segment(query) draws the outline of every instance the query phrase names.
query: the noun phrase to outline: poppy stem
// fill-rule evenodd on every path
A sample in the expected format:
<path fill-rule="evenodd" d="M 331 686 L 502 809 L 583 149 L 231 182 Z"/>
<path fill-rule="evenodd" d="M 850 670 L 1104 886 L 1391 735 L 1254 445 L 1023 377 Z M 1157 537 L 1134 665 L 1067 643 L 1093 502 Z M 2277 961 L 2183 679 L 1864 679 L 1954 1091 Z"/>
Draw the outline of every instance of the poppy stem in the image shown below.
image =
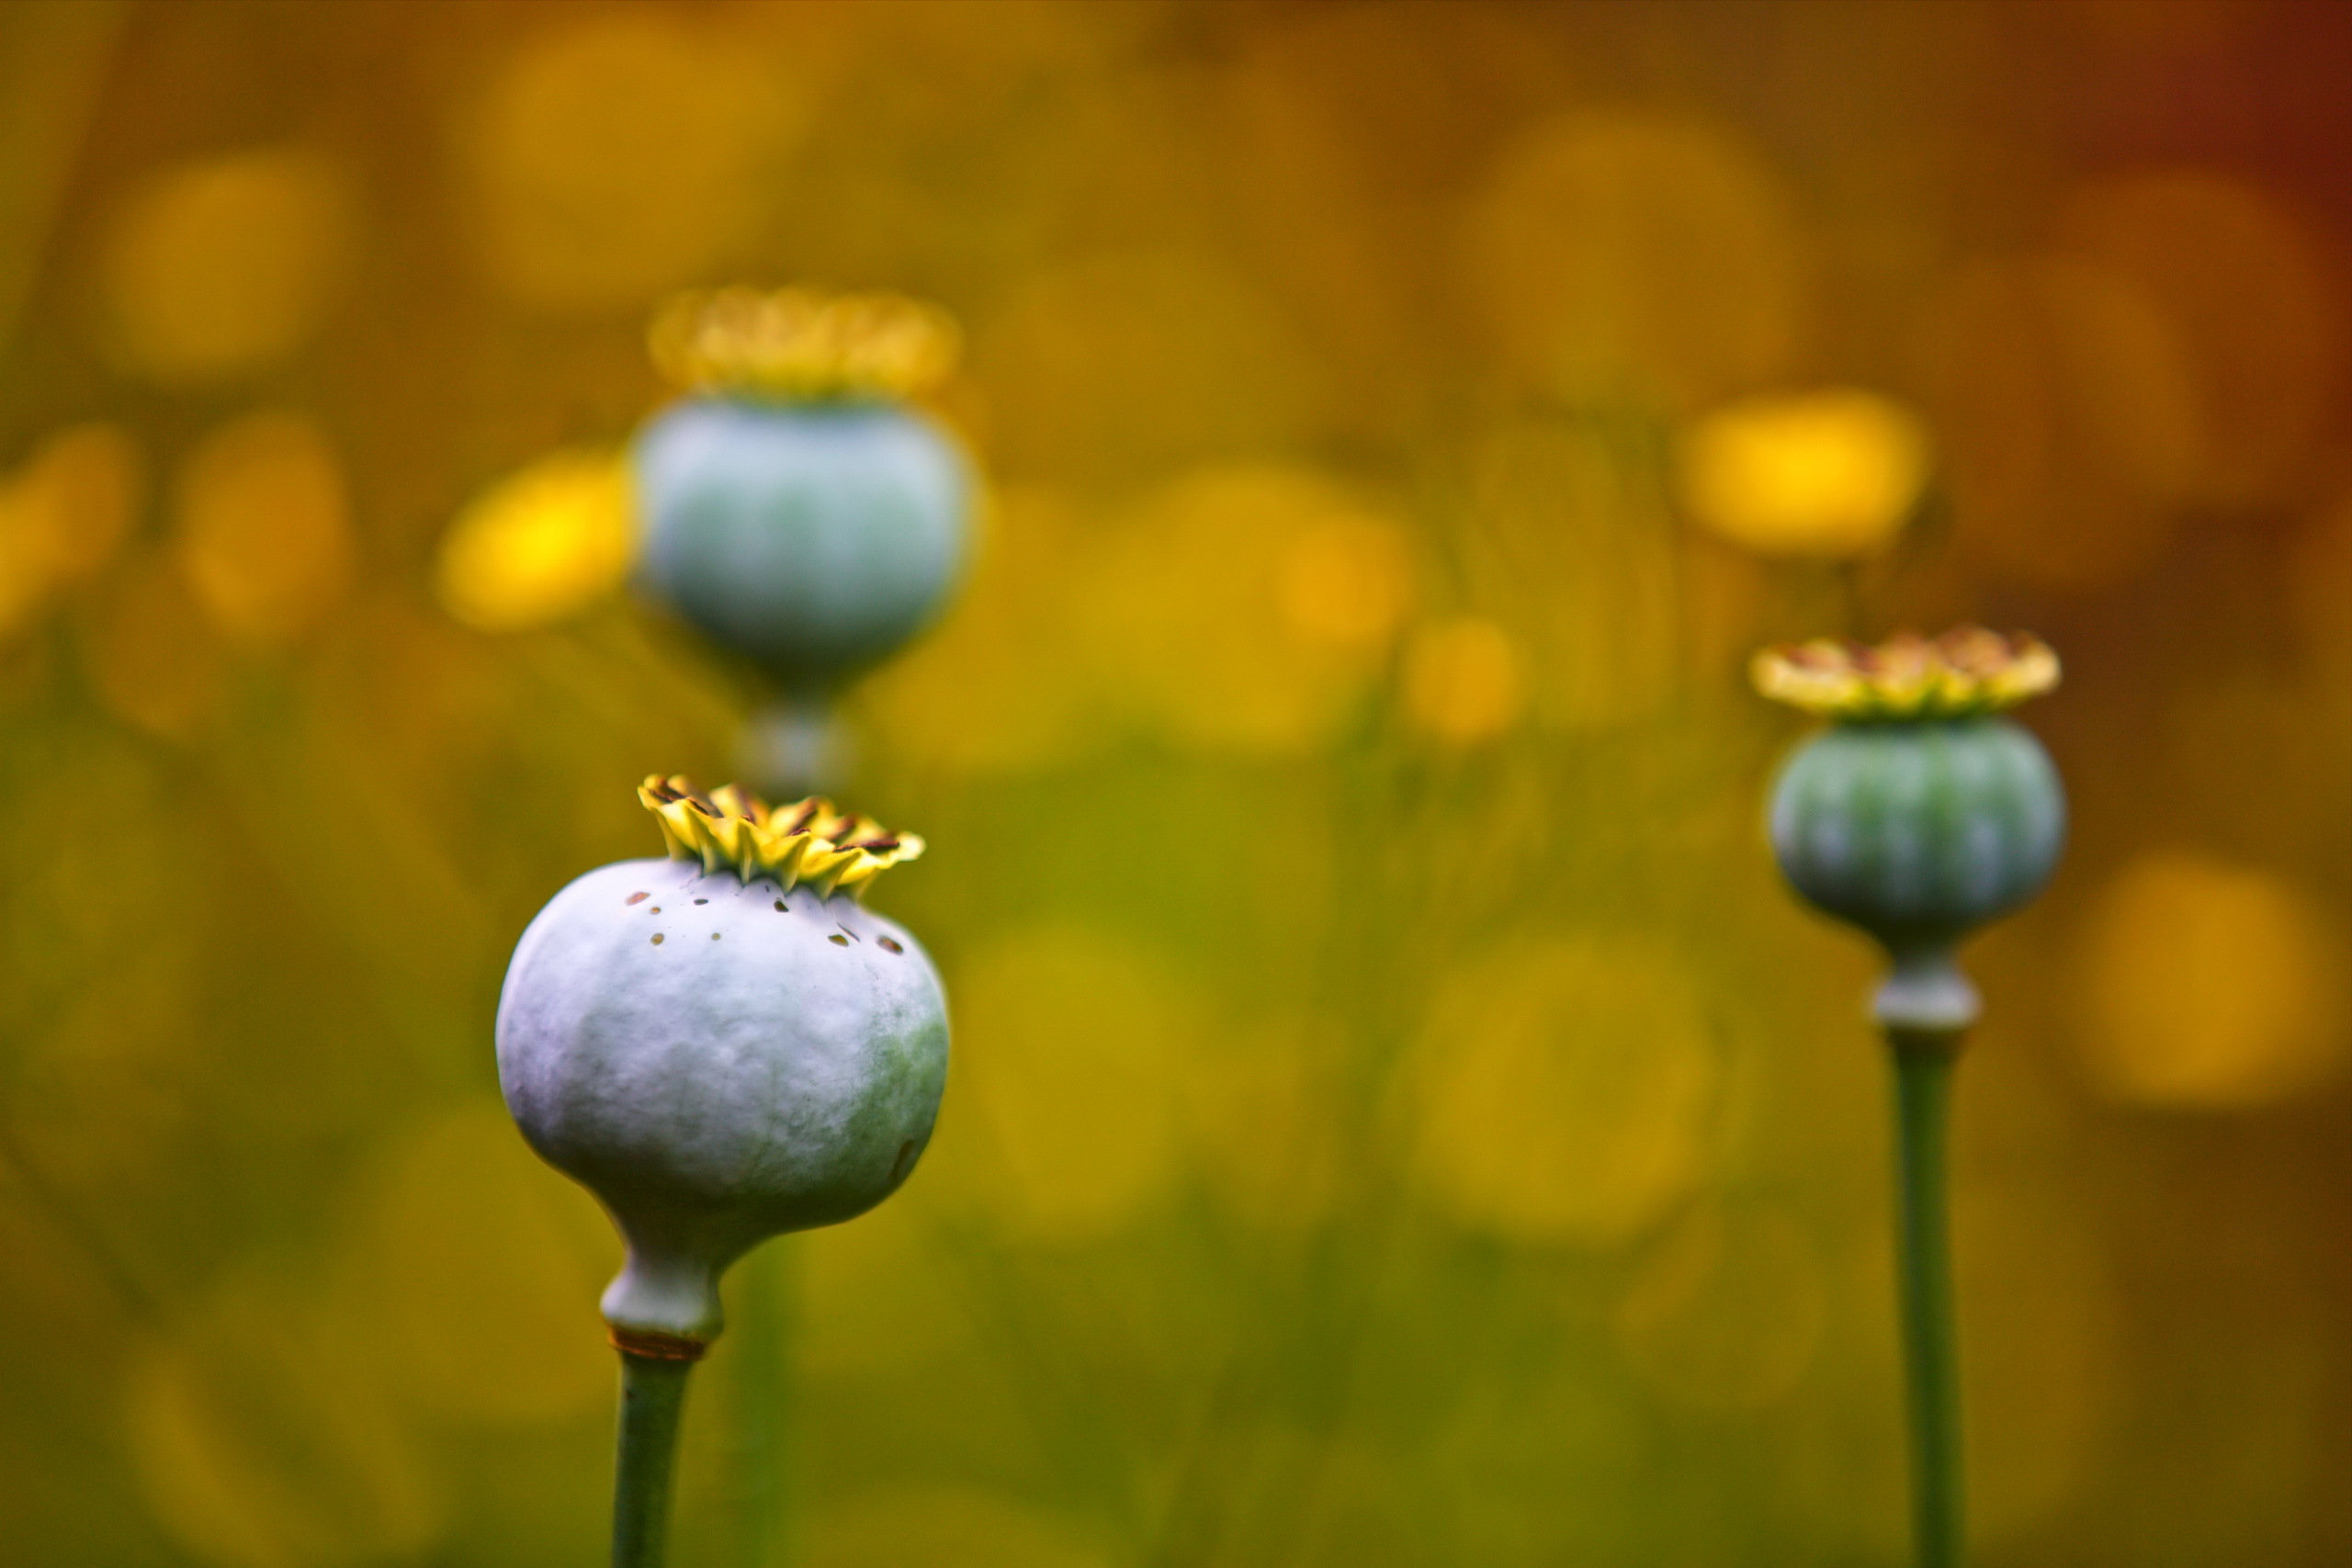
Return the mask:
<path fill-rule="evenodd" d="M 786 1237 L 755 1249 L 740 1263 L 742 1286 L 735 1339 L 738 1366 L 738 1396 L 741 1410 L 743 1518 L 746 1568 L 782 1568 L 788 1560 L 791 1517 L 789 1477 L 790 1342 L 793 1326 L 793 1256 Z"/>
<path fill-rule="evenodd" d="M 1894 1061 L 1897 1141 L 1898 1252 L 1902 1338 L 1907 1386 L 1917 1568 L 1961 1568 L 1964 1556 L 1962 1450 L 1955 1313 L 1948 1222 L 1947 1133 L 1951 1081 L 1962 1034 L 1959 1028 L 1924 1028 L 1889 1023 L 1886 1032 Z"/>
<path fill-rule="evenodd" d="M 614 1510 L 612 1568 L 661 1568 L 665 1559 L 679 1426 L 692 1360 L 643 1356 L 621 1352 L 621 1392 Z"/>

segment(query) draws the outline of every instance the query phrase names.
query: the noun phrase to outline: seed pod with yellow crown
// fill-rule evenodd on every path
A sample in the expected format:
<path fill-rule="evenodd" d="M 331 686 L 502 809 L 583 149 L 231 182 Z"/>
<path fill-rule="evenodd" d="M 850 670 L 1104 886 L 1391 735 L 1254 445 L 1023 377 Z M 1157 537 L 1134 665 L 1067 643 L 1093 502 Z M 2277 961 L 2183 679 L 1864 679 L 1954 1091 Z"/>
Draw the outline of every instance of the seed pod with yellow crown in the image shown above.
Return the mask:
<path fill-rule="evenodd" d="M 748 659 L 777 684 L 784 700 L 758 721 L 749 760 L 777 783 L 824 773 L 826 703 L 840 684 L 897 650 L 938 615 L 966 566 L 974 479 L 957 443 L 908 401 L 945 377 L 956 351 L 955 326 L 940 310 L 896 298 L 734 288 L 674 299 L 656 319 L 650 342 L 657 363 L 688 395 L 651 419 L 636 438 L 635 460 L 645 528 L 640 571 L 645 584 L 717 643 Z"/>
<path fill-rule="evenodd" d="M 602 1303 L 623 1369 L 623 1407 L 615 1527 L 615 1568 L 647 1568 L 661 1562 L 675 1432 L 688 1369 L 721 1329 L 718 1280 L 731 1263 L 768 1236 L 848 1220 L 878 1203 L 906 1179 L 929 1141 L 944 1087 L 949 1041 L 944 996 L 936 970 L 908 931 L 864 908 L 859 897 L 882 871 L 921 854 L 922 842 L 812 799 L 773 809 L 735 787 L 698 795 L 684 780 L 651 778 L 639 793 L 660 824 L 670 858 L 622 862 L 587 873 L 556 895 L 518 942 L 502 992 L 495 1032 L 500 1079 L 509 1107 L 531 1147 L 601 1200 L 626 1242 L 627 1262 Z"/>
<path fill-rule="evenodd" d="M 1896 1089 L 1901 1302 L 1911 1417 L 1915 1524 L 1919 1568 L 1959 1568 L 1964 1548 L 1957 1362 L 1945 1204 L 1944 1146 L 1951 1072 L 1979 998 L 1956 962 L 1957 944 L 1977 928 L 2026 904 L 2050 878 L 2063 847 L 2067 812 L 2062 784 L 2047 752 L 2005 711 L 2057 684 L 2058 660 L 2040 640 L 1963 627 L 1933 640 L 1905 636 L 1875 649 L 1823 641 L 1759 654 L 1754 674 L 1762 693 L 1831 721 L 1784 761 L 1771 793 L 1768 831 L 1781 868 L 1795 889 L 1815 907 L 1869 933 L 1889 953 L 1892 972 L 1874 996 L 1874 1010 L 1893 1053 Z"/>

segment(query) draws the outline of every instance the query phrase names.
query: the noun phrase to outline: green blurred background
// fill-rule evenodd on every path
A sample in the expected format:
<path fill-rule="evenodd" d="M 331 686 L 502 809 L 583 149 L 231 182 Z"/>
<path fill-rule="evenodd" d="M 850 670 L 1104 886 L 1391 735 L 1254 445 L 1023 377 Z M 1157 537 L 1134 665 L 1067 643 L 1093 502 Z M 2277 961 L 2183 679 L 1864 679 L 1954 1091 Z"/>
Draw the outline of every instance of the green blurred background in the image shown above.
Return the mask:
<path fill-rule="evenodd" d="M 2050 895 L 1973 952 L 1991 1008 L 1962 1080 L 1958 1203 L 1976 1512 L 1985 1564 L 2315 1565 L 2352 1557 L 2352 1192 L 2345 904 L 2352 880 L 2352 427 L 2345 403 L 2352 8 L 2284 4 L 896 3 L 594 5 L 17 0 L 0 16 L 0 1562 L 259 1567 L 592 1563 L 602 1551 L 614 1381 L 594 1303 L 617 1251 L 592 1202 L 526 1154 L 497 1103 L 489 1025 L 512 939 L 573 874 L 659 847 L 631 786 L 653 770 L 726 778 L 751 686 L 624 592 L 465 599 L 439 552 L 475 498 L 551 451 L 610 449 L 661 399 L 641 332 L 668 290 L 737 278 L 906 289 L 956 311 L 969 352 L 941 403 L 994 481 L 979 568 L 944 626 L 854 695 L 859 806 L 932 841 L 876 897 L 930 944 L 950 982 L 958 1055 L 937 1145 L 907 1191 L 870 1217 L 762 1255 L 789 1296 L 795 1555 L 808 1565 L 1891 1565 L 1904 1557 L 1882 1066 L 1860 1010 L 1871 958 L 1781 892 L 1757 826 L 1763 779 L 1801 725 L 1748 693 L 1743 662 L 1765 640 L 1983 620 L 2048 636 L 2069 682 L 2032 710 L 2075 793 L 2076 840 Z M 740 1562 L 739 1337 L 700 1375 L 683 1481 L 681 1563 Z M 1737 442 L 1749 398 L 1859 389 Z"/>

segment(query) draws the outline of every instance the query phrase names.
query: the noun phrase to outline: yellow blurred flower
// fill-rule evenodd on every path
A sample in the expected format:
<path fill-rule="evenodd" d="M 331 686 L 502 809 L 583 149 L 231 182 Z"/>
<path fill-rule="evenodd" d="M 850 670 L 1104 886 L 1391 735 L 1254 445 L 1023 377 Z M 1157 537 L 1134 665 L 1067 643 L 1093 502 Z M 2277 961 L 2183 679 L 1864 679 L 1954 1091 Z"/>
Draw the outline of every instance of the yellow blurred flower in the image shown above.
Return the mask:
<path fill-rule="evenodd" d="M 1495 739 L 1510 728 L 1520 716 L 1523 701 L 1523 682 L 1518 656 L 1509 637 L 1490 620 L 1464 616 L 1419 629 L 1406 647 L 1402 672 L 1402 699 L 1405 714 L 1416 726 L 1445 744 L 1465 746 Z"/>
<path fill-rule="evenodd" d="M 2079 1044 L 2095 1080 L 2119 1099 L 2158 1107 L 2230 1109 L 2270 1103 L 2310 1089 L 2335 1075 L 2346 1055 L 2346 975 L 2337 924 L 2293 885 L 2272 874 L 2198 852 L 2172 850 L 2147 852 L 2126 867 L 2099 897 L 2087 931 L 2082 977 Z"/>
<path fill-rule="evenodd" d="M 633 482 L 625 454 L 595 448 L 559 452 L 532 463 L 489 488 L 467 505 L 442 541 L 436 570 L 437 597 L 452 617 L 482 631 L 514 631 L 543 626 L 573 615 L 619 589 L 633 564 L 639 527 Z"/>
<path fill-rule="evenodd" d="M 245 416 L 211 431 L 189 457 L 177 478 L 175 543 L 187 581 L 218 627 L 233 641 L 259 648 L 279 647 L 307 635 L 348 592 L 356 570 L 356 550 L 344 472 L 322 431 L 305 414 L 272 412 Z"/>
<path fill-rule="evenodd" d="M 640 5 L 610 8 L 533 37 L 491 86 L 464 141 L 476 185 L 486 269 L 510 295 L 533 306 L 570 310 L 639 306 L 649 294 L 683 286 L 724 256 L 762 214 L 780 183 L 763 176 L 797 128 L 801 110 L 787 72 L 720 31 L 672 8 Z"/>
<path fill-rule="evenodd" d="M 130 529 L 140 505 L 142 479 L 139 453 L 128 435 L 115 425 L 93 423 L 67 427 L 46 437 L 17 473 L 0 484 L 0 636 L 31 621 L 56 591 L 95 574 L 111 559 Z"/>
<path fill-rule="evenodd" d="M 1831 389 L 1803 394 L 1749 399 L 1718 410 L 1693 423 L 1682 436 L 1679 471 L 1683 503 L 1697 523 L 1732 543 L 1765 555 L 1839 558 L 1873 554 L 1890 545 L 1916 509 L 1928 479 L 1929 454 L 1927 434 L 1917 416 L 1891 400 L 1860 389 Z"/>
<path fill-rule="evenodd" d="M 333 299 L 352 250 L 353 204 L 343 171 L 318 152 L 288 148 L 245 152 L 173 165 L 138 187 L 116 219 L 106 256 L 104 276 L 115 351 L 128 367 L 152 380 L 173 385 L 217 380 L 272 363 L 298 348 Z"/>
<path fill-rule="evenodd" d="M 1412 607 L 1415 595 L 1414 567 L 1409 538 L 1400 525 L 1371 514 L 1340 512 L 1318 517 L 1283 548 L 1279 566 L 1278 600 L 1283 622 L 1308 640 L 1344 649 L 1385 649 Z"/>

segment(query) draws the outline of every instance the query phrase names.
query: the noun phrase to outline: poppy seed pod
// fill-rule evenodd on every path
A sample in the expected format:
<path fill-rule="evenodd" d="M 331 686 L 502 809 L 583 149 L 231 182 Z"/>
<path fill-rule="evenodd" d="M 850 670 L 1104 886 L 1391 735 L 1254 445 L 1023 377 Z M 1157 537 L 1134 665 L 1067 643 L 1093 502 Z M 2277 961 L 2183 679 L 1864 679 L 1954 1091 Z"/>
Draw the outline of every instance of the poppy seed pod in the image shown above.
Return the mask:
<path fill-rule="evenodd" d="M 651 420 L 636 439 L 635 460 L 644 527 L 643 582 L 716 642 L 749 659 L 789 694 L 813 699 L 896 650 L 936 616 L 966 566 L 973 479 L 956 443 L 905 400 L 944 377 L 955 355 L 955 329 L 939 311 L 895 298 L 730 289 L 678 299 L 657 318 L 650 342 L 657 363 L 690 394 Z"/>
<path fill-rule="evenodd" d="M 700 796 L 682 779 L 652 779 L 639 793 L 660 823 L 672 858 L 618 863 L 582 875 L 543 908 L 518 942 L 501 997 L 496 1030 L 500 1079 L 509 1108 L 531 1146 L 600 1198 L 627 1242 L 627 1264 L 602 1303 L 616 1344 L 633 1354 L 690 1358 L 720 1331 L 718 1279 L 729 1263 L 767 1236 L 847 1220 L 876 1204 L 905 1180 L 929 1141 L 944 1083 L 949 1041 L 944 991 L 932 963 L 903 928 L 864 908 L 855 897 L 884 869 L 920 854 L 922 843 L 814 799 L 772 810 L 733 787 Z"/>
<path fill-rule="evenodd" d="M 1831 728 L 1799 746 L 1782 766 L 1771 792 L 1768 829 L 1779 864 L 1796 891 L 1815 907 L 1876 937 L 1894 959 L 1894 974 L 1878 999 L 1882 1020 L 1955 1026 L 1973 1019 L 1975 997 L 1951 963 L 1951 950 L 1969 931 L 2029 902 L 2053 872 L 2065 837 L 2065 800 L 2057 772 L 2036 738 L 1999 712 L 2055 684 L 2058 664 L 2044 644 L 1965 628 L 1931 642 L 1906 637 L 1872 650 L 1826 642 L 1766 653 L 1758 660 L 1757 682 L 1767 694 L 1833 718 Z"/>

